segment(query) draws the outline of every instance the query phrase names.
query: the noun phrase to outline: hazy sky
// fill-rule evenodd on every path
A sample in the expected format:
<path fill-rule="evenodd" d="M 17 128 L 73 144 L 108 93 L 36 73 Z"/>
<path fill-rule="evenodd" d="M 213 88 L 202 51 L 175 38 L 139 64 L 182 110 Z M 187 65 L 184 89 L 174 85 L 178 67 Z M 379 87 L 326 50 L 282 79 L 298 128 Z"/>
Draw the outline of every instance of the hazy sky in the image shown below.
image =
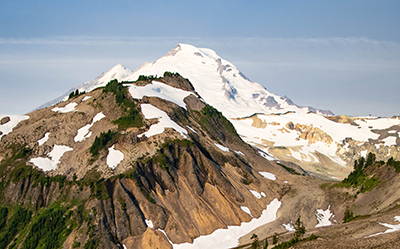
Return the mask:
<path fill-rule="evenodd" d="M 297 104 L 329 109 L 338 114 L 363 115 L 400 115 L 400 0 L 333 0 L 227 1 L 220 0 L 204 1 L 98 1 L 83 0 L 79 1 L 16 1 L 0 0 L 0 113 L 24 113 L 62 94 L 67 90 L 95 77 L 119 62 L 134 70 L 145 61 L 153 61 L 181 42 L 189 43 L 201 47 L 209 47 L 234 64 L 249 78 L 262 84 L 272 92 L 290 97 Z"/>

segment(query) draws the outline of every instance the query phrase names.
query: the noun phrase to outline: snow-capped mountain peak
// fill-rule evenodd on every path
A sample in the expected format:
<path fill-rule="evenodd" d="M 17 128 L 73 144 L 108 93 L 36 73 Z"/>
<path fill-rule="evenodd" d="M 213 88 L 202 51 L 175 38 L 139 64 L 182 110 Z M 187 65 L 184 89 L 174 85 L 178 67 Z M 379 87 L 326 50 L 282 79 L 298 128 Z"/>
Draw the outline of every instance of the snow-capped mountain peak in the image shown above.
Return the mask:
<path fill-rule="evenodd" d="M 249 80 L 235 65 L 219 56 L 216 52 L 211 49 L 205 48 L 199 48 L 192 45 L 180 43 L 173 49 L 163 56 L 151 63 L 146 63 L 134 71 L 132 71 L 124 66 L 119 64 L 115 66 L 95 79 L 84 83 L 77 89 L 88 92 L 98 87 L 103 86 L 113 79 L 120 81 L 136 81 L 140 75 L 155 75 L 162 76 L 166 71 L 175 72 L 190 80 L 196 90 L 204 99 L 208 103 L 215 107 L 228 117 L 232 118 L 249 116 L 255 113 L 285 113 L 289 111 L 306 113 L 313 112 L 330 115 L 333 114 L 329 111 L 318 110 L 310 107 L 302 107 L 295 104 L 288 98 L 279 96 L 268 91 L 265 87 L 258 83 Z"/>

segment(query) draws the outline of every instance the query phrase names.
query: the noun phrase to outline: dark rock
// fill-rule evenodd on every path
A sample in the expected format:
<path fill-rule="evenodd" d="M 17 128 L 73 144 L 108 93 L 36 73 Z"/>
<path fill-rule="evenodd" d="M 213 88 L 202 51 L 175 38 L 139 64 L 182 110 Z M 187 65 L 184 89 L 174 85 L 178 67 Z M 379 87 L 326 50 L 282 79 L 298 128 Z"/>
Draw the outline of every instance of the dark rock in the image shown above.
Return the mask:
<path fill-rule="evenodd" d="M 6 116 L 7 117 L 2 117 L 4 118 L 0 119 L 0 125 L 3 125 L 9 122 L 10 121 L 10 117 Z"/>

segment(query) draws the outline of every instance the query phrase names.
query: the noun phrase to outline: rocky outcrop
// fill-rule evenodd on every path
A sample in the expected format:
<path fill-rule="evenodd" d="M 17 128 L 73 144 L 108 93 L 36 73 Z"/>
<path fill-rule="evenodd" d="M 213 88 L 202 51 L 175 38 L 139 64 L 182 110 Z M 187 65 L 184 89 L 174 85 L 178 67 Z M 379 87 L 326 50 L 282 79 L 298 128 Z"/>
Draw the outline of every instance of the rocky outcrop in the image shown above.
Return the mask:
<path fill-rule="evenodd" d="M 9 122 L 10 121 L 10 117 L 7 116 L 0 119 L 0 125 L 3 125 Z"/>

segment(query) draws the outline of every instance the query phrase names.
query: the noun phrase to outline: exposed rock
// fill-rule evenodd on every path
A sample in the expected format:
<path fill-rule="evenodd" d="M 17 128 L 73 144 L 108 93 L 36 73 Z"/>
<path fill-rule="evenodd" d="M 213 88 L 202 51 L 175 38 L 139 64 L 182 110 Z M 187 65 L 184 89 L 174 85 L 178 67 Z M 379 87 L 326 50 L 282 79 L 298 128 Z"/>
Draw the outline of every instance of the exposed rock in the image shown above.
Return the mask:
<path fill-rule="evenodd" d="M 0 119 L 0 125 L 3 125 L 9 122 L 10 121 L 10 117 L 6 116 L 7 117 L 2 117 L 4 118 Z"/>

